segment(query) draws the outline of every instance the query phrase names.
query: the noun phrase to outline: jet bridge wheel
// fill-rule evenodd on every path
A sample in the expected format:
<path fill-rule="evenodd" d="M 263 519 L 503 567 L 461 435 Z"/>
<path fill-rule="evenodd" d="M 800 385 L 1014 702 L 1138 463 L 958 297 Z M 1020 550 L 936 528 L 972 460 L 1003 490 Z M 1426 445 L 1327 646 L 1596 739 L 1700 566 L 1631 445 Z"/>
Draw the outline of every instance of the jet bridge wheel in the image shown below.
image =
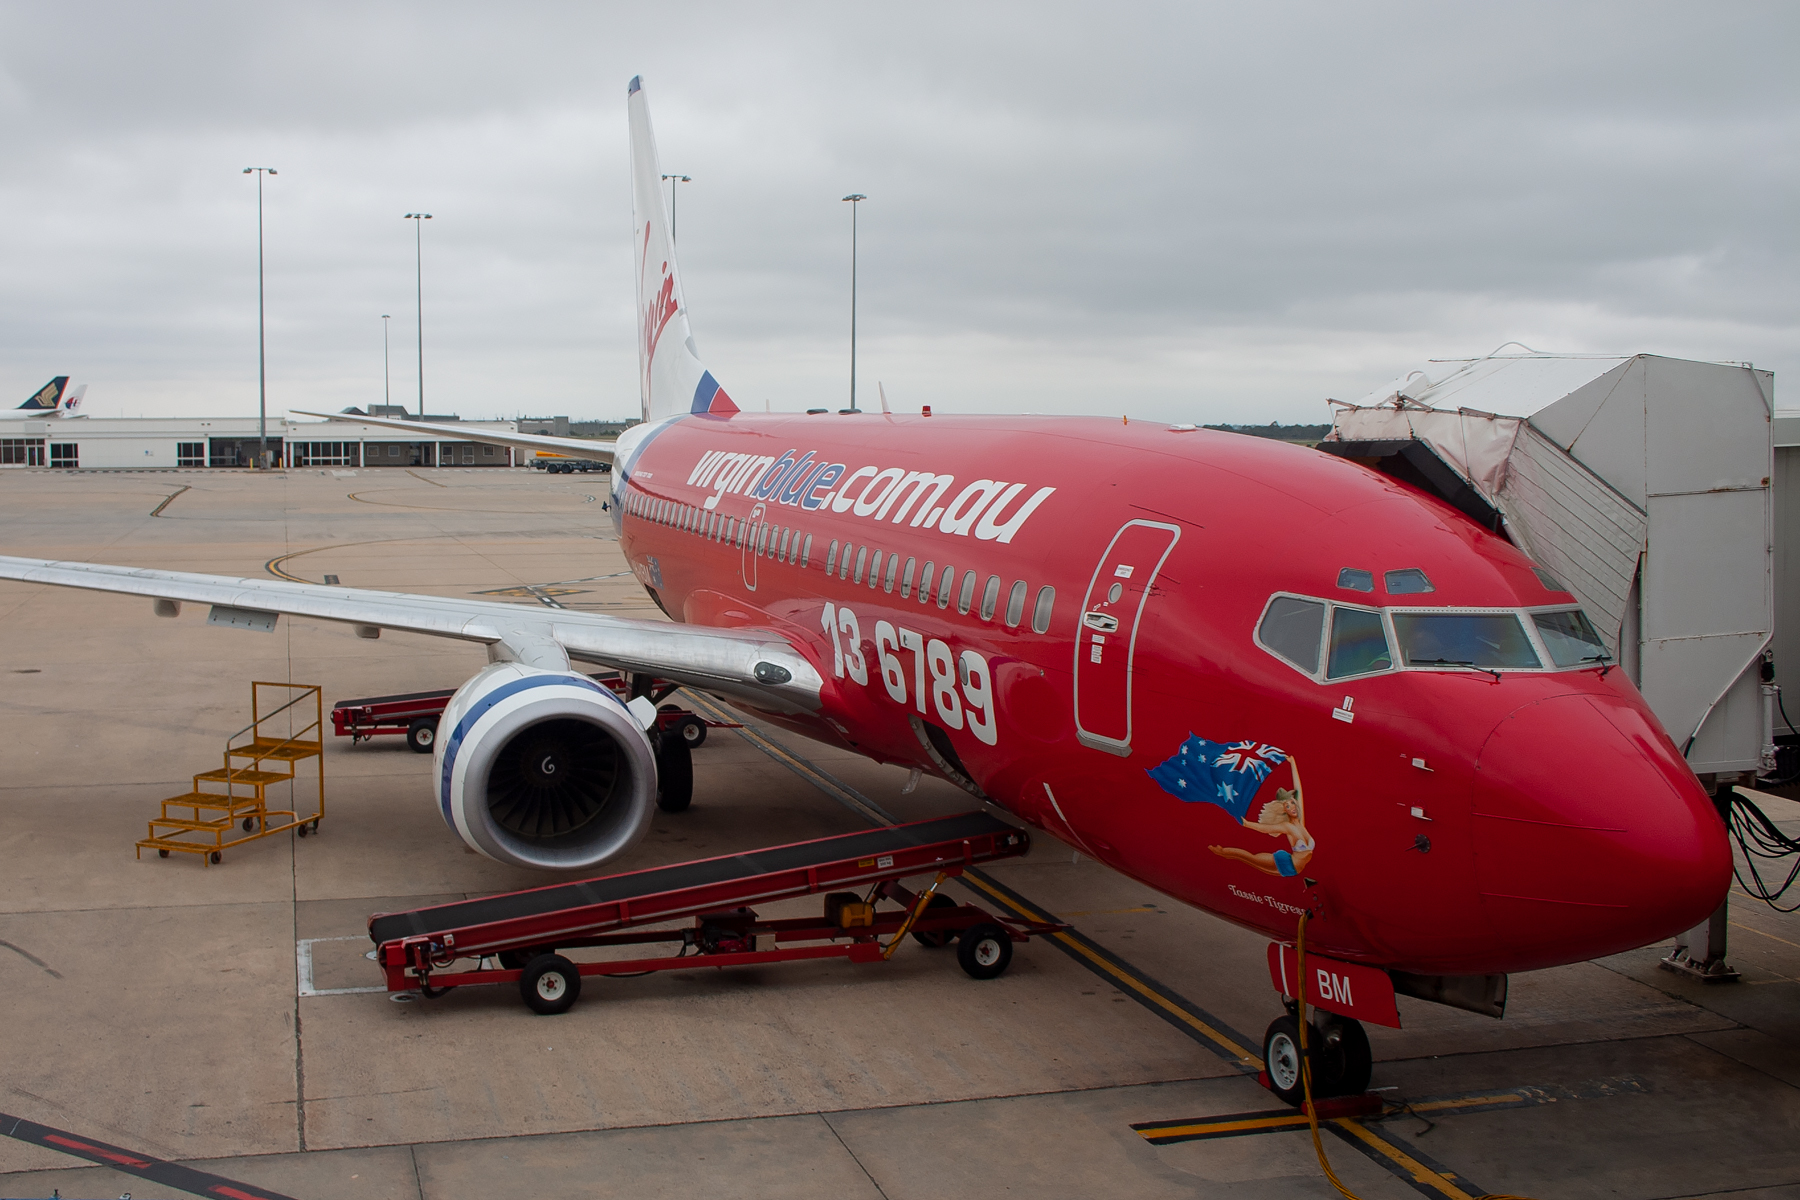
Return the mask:
<path fill-rule="evenodd" d="M 521 994 L 528 1007 L 540 1015 L 556 1015 L 567 1011 L 577 1001 L 581 988 L 581 978 L 575 964 L 560 955 L 542 954 L 532 960 L 525 968 L 519 982 Z"/>
<path fill-rule="evenodd" d="M 691 747 L 680 735 L 660 736 L 656 759 L 658 774 L 658 808 L 667 813 L 678 813 L 687 810 L 692 803 L 693 777 Z"/>

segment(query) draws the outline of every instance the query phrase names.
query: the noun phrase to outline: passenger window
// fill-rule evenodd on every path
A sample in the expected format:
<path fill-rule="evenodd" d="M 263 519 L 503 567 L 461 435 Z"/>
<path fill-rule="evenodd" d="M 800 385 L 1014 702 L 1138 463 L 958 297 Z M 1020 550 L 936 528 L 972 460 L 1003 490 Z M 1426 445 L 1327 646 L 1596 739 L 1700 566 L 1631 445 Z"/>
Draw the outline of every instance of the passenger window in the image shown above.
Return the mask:
<path fill-rule="evenodd" d="M 1500 667 L 1538 668 L 1542 665 L 1517 616 L 1510 614 L 1455 613 L 1410 613 L 1394 611 L 1395 628 L 1405 666 L 1456 666 L 1488 669 Z"/>
<path fill-rule="evenodd" d="M 1540 636 L 1556 666 L 1566 667 L 1610 661 L 1610 657 L 1600 637 L 1581 610 L 1532 614 Z"/>
<path fill-rule="evenodd" d="M 885 577 L 883 581 L 883 591 L 889 593 L 893 593 L 899 560 L 898 555 L 889 555 Z"/>
<path fill-rule="evenodd" d="M 807 534 L 801 549 L 800 558 L 800 565 L 803 570 L 809 565 L 813 539 L 813 535 Z"/>
<path fill-rule="evenodd" d="M 909 557 L 906 562 L 900 585 L 900 594 L 902 598 L 910 597 L 917 562 L 916 558 Z"/>
<path fill-rule="evenodd" d="M 840 563 L 839 579 L 848 579 L 850 575 L 852 565 L 851 554 L 851 546 L 847 543 L 844 550 L 842 559 Z"/>
<path fill-rule="evenodd" d="M 1373 575 L 1371 571 L 1349 568 L 1342 568 L 1338 577 L 1337 586 L 1342 589 L 1368 593 L 1373 591 Z"/>
<path fill-rule="evenodd" d="M 927 561 L 922 570 L 918 587 L 918 600 L 923 605 L 929 601 L 934 573 L 934 565 L 931 561 Z"/>
<path fill-rule="evenodd" d="M 860 585 L 863 581 L 868 552 L 868 548 L 864 545 L 858 552 L 855 565 L 854 582 Z"/>
<path fill-rule="evenodd" d="M 978 580 L 976 572 L 972 570 L 964 573 L 962 586 L 958 599 L 957 609 L 960 614 L 967 614 L 971 609 Z"/>
<path fill-rule="evenodd" d="M 726 539 L 728 544 L 734 547 L 738 547 L 738 541 L 740 529 L 738 519 L 732 516 L 728 521 L 727 534 Z"/>
<path fill-rule="evenodd" d="M 946 565 L 941 575 L 938 591 L 937 603 L 940 609 L 947 608 L 953 589 L 956 573 L 954 567 Z"/>
<path fill-rule="evenodd" d="M 876 550 L 872 556 L 868 576 L 868 584 L 871 589 L 877 587 L 883 561 L 883 551 Z"/>
<path fill-rule="evenodd" d="M 1043 586 L 1038 592 L 1034 608 L 1032 626 L 1035 633 L 1043 634 L 1049 631 L 1055 596 L 1054 586 Z"/>
<path fill-rule="evenodd" d="M 791 528 L 783 532 L 780 551 L 778 556 L 781 562 L 787 562 L 790 549 L 793 537 L 793 532 Z"/>
<path fill-rule="evenodd" d="M 827 561 L 825 569 L 828 575 L 832 573 L 836 570 L 838 558 L 839 544 L 835 539 L 829 544 Z"/>
<path fill-rule="evenodd" d="M 1258 630 L 1258 636 L 1264 647 L 1308 674 L 1317 674 L 1324 623 L 1325 606 L 1323 602 L 1278 595 L 1271 600 Z"/>
<path fill-rule="evenodd" d="M 1333 616 L 1327 678 L 1334 679 L 1390 669 L 1393 663 L 1380 613 L 1337 606 Z"/>
<path fill-rule="evenodd" d="M 1001 583 L 999 576 L 990 576 L 984 589 L 980 610 L 980 617 L 984 620 L 991 620 L 997 607 Z"/>
<path fill-rule="evenodd" d="M 1385 573 L 1384 580 L 1387 592 L 1391 595 L 1420 594 L 1434 592 L 1435 588 L 1422 570 L 1413 568 L 1389 571 Z"/>
<path fill-rule="evenodd" d="M 1005 617 L 1006 627 L 1016 627 L 1022 618 L 1028 589 L 1025 580 L 1017 580 L 1010 591 Z"/>

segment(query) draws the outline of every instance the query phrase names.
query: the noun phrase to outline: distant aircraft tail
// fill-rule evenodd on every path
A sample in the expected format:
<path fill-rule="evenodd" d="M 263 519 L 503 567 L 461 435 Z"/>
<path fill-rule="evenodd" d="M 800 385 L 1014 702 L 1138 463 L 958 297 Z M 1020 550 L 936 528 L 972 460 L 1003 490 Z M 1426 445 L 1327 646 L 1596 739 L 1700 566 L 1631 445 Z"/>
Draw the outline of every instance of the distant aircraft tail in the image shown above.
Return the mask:
<path fill-rule="evenodd" d="M 683 413 L 728 414 L 739 410 L 698 358 L 680 282 L 656 146 L 641 77 L 634 77 L 629 84 L 628 99 L 633 177 L 634 252 L 637 280 L 640 386 L 643 419 L 650 421 Z"/>
<path fill-rule="evenodd" d="M 77 409 L 84 399 L 88 384 L 82 384 L 70 391 L 62 400 L 60 406 L 61 414 L 65 417 L 74 417 L 77 413 Z"/>
<path fill-rule="evenodd" d="M 69 380 L 69 376 L 57 376 L 47 383 L 22 404 L 19 408 L 23 411 L 48 414 L 57 412 L 60 407 L 64 390 Z"/>

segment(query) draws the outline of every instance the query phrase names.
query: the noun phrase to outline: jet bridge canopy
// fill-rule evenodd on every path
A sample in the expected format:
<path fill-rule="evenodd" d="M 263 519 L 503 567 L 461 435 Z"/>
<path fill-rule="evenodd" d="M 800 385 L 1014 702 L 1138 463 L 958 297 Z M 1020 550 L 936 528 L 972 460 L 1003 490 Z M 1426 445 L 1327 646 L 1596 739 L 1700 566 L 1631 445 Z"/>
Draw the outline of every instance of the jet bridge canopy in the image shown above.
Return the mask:
<path fill-rule="evenodd" d="M 1357 459 L 1436 494 L 1505 534 L 1573 591 L 1698 774 L 1764 770 L 1769 737 L 1759 691 L 1761 658 L 1770 645 L 1775 605 L 1771 498 L 1773 387 L 1772 374 L 1741 364 L 1699 362 L 1651 356 L 1563 356 L 1528 353 L 1463 360 L 1435 360 L 1353 404 L 1340 404 L 1322 450 Z"/>

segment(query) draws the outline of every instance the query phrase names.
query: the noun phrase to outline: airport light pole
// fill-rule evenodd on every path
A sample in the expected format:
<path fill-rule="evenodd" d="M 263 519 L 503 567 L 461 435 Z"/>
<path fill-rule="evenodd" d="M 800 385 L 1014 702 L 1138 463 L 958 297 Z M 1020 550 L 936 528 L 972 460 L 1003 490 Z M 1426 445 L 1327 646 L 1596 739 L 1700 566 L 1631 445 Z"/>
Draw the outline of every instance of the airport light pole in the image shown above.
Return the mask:
<path fill-rule="evenodd" d="M 259 308 L 259 453 L 257 463 L 259 468 L 266 466 L 267 455 L 266 418 L 266 356 L 263 215 L 263 176 L 279 173 L 272 167 L 250 167 L 243 170 L 245 174 L 256 174 L 258 207 L 258 286 Z"/>
<path fill-rule="evenodd" d="M 426 419 L 423 396 L 422 309 L 422 220 L 432 219 L 432 213 L 415 213 L 404 214 L 404 219 L 413 220 L 415 224 L 416 274 L 416 290 L 418 337 L 418 418 L 421 422 Z"/>
<path fill-rule="evenodd" d="M 692 182 L 691 176 L 676 174 L 662 174 L 662 180 L 670 182 L 670 192 L 671 202 L 670 206 L 671 226 L 670 234 L 671 246 L 674 242 L 676 234 L 676 199 L 677 185 L 682 182 Z"/>
<path fill-rule="evenodd" d="M 389 331 L 390 314 L 382 314 L 384 337 L 384 407 L 391 408 L 391 379 Z"/>
<path fill-rule="evenodd" d="M 841 199 L 852 204 L 852 279 L 850 393 L 850 411 L 856 412 L 856 337 L 857 315 L 857 208 L 859 203 L 867 198 L 864 194 L 849 194 Z"/>

